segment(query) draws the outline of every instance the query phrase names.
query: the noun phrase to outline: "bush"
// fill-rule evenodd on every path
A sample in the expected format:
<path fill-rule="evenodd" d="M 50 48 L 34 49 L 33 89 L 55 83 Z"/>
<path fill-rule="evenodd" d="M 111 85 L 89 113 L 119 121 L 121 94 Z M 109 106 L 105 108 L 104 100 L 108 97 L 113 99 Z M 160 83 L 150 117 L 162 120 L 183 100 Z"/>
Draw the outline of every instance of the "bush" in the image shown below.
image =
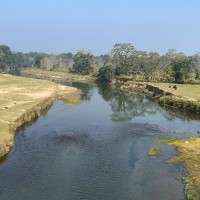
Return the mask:
<path fill-rule="evenodd" d="M 99 69 L 98 77 L 98 80 L 105 82 L 111 82 L 113 80 L 115 72 L 114 71 L 111 67 L 112 66 L 105 66 Z"/>

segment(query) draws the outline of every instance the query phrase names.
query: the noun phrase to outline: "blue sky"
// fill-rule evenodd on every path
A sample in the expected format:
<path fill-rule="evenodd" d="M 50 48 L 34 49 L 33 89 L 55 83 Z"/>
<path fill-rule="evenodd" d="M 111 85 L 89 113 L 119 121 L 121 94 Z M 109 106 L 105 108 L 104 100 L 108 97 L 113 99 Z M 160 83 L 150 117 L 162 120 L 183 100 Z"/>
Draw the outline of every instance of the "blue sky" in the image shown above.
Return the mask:
<path fill-rule="evenodd" d="M 90 50 L 97 55 L 106 53 L 110 51 L 115 43 L 123 43 L 127 42 L 131 43 L 138 49 L 148 51 L 157 51 L 162 54 L 171 48 L 181 51 L 189 55 L 191 55 L 200 51 L 200 0 L 70 0 L 0 0 L 0 44 L 5 44 L 11 47 L 15 51 L 29 52 L 33 51 L 51 53 L 71 52 L 74 53 L 80 50 Z"/>

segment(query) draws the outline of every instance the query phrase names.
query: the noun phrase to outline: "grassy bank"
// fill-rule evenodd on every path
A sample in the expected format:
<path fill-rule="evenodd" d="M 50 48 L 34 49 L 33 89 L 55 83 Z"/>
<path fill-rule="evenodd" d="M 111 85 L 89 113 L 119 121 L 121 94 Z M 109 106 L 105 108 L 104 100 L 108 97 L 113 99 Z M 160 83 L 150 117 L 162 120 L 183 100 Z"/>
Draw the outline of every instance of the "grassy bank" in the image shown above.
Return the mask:
<path fill-rule="evenodd" d="M 128 81 L 122 82 L 124 81 L 115 80 L 114 85 L 121 88 L 121 89 L 132 92 L 133 91 L 137 91 L 146 95 L 150 97 L 155 100 L 162 105 L 174 108 L 178 110 L 185 111 L 194 114 L 196 118 L 197 117 L 200 116 L 200 85 L 178 84 L 176 84 L 177 90 L 173 89 L 174 84 L 166 83 L 162 83 L 140 82 Z"/>
<path fill-rule="evenodd" d="M 39 69 L 26 69 L 28 70 L 23 70 L 21 71 L 21 75 L 28 77 L 32 77 L 42 79 L 52 80 L 55 79 L 65 79 L 80 82 L 94 82 L 95 80 L 95 78 L 89 75 L 84 75 L 86 76 L 74 74 L 73 73 L 63 72 L 50 71 Z"/>
<path fill-rule="evenodd" d="M 49 107 L 57 96 L 66 100 L 77 98 L 79 91 L 75 88 L 68 87 L 59 85 L 48 81 L 28 78 L 18 77 L 5 74 L 0 74 L 0 127 L 0 157 L 1 157 L 8 153 L 13 144 L 14 133 L 17 128 L 25 123 L 30 121 L 37 117 L 41 114 L 43 110 Z"/>
<path fill-rule="evenodd" d="M 200 85 L 180 84 L 176 84 L 177 90 L 173 89 L 174 84 L 166 83 L 148 83 L 148 85 L 150 85 L 163 91 L 164 91 L 164 95 L 162 95 L 158 98 L 158 102 L 161 104 L 175 108 L 179 110 L 182 110 L 187 111 L 191 113 L 194 113 L 194 115 L 200 116 Z"/>
<path fill-rule="evenodd" d="M 185 140 L 165 139 L 160 141 L 163 143 L 176 146 L 178 151 L 178 155 L 170 160 L 170 162 L 183 162 L 185 165 L 186 169 L 188 173 L 188 177 L 186 179 L 186 193 L 189 200 L 199 200 L 200 198 L 200 138 L 190 138 L 192 139 Z"/>
<path fill-rule="evenodd" d="M 169 92 L 178 97 L 180 97 L 186 100 L 197 101 L 199 101 L 200 103 L 200 85 L 188 84 L 181 84 L 163 83 L 147 83 L 153 86 L 157 87 L 167 92 Z M 173 86 L 175 85 L 177 86 L 177 90 L 176 90 L 171 87 Z"/>

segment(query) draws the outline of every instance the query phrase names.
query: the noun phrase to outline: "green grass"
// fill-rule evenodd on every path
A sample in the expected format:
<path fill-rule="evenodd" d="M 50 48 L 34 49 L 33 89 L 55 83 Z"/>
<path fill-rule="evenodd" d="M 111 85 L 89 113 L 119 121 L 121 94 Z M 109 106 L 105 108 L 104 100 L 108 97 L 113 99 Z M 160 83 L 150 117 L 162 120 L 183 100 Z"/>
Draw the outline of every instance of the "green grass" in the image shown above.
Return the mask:
<path fill-rule="evenodd" d="M 177 96 L 189 98 L 194 99 L 198 101 L 200 101 L 200 85 L 186 84 L 163 83 L 149 83 L 149 84 L 159 88 L 167 92 L 171 92 L 173 94 Z M 170 89 L 169 86 L 174 86 L 172 85 L 177 85 L 177 90 L 175 90 L 171 87 Z"/>

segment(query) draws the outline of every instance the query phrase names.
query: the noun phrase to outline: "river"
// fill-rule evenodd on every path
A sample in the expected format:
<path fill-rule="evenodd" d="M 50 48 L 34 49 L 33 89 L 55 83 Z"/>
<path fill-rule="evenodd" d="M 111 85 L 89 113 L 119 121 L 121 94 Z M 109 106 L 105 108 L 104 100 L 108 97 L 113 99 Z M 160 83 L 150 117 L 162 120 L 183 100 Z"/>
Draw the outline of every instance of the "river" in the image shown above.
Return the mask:
<path fill-rule="evenodd" d="M 190 136 L 198 136 L 197 132 L 200 128 L 200 121 L 188 119 L 173 112 L 165 110 L 156 103 L 144 96 L 136 94 L 131 95 L 118 90 L 103 86 L 98 87 L 85 84 L 73 83 L 71 85 L 81 88 L 83 92 L 82 96 L 83 102 L 74 106 L 70 106 L 61 100 L 57 100 L 46 114 L 42 116 L 35 122 L 18 131 L 15 138 L 15 146 L 7 157 L 0 165 L 0 200 L 162 200 L 182 200 L 186 199 L 184 192 L 184 182 L 180 180 L 184 175 L 184 170 L 181 164 L 166 163 L 166 161 L 176 154 L 175 147 L 159 143 L 158 138 L 169 137 L 183 138 Z M 153 147 L 160 147 L 163 153 L 155 159 L 148 155 L 148 150 Z"/>

